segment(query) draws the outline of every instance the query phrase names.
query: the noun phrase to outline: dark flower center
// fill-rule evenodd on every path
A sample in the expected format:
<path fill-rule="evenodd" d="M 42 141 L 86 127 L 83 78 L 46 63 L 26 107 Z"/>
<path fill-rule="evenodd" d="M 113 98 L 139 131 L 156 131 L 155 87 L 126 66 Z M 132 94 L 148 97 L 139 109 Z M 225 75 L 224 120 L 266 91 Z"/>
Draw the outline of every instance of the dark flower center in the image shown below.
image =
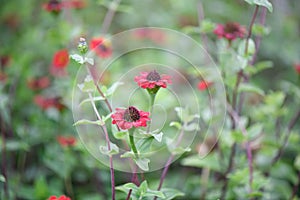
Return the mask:
<path fill-rule="evenodd" d="M 58 6 L 60 4 L 58 0 L 50 0 L 49 5 L 53 7 Z"/>
<path fill-rule="evenodd" d="M 154 70 L 155 71 L 152 71 L 148 74 L 146 78 L 147 78 L 148 81 L 159 81 L 161 78 L 159 74 L 159 73 Z"/>
<path fill-rule="evenodd" d="M 125 110 L 124 116 L 124 120 L 128 122 L 134 122 L 140 119 L 140 115 L 138 110 L 135 107 L 131 106 L 129 108 Z"/>
<path fill-rule="evenodd" d="M 233 33 L 241 31 L 240 30 L 240 26 L 236 23 L 228 23 L 226 24 L 224 29 L 226 33 Z"/>
<path fill-rule="evenodd" d="M 103 52 L 106 52 L 110 49 L 108 47 L 103 44 L 99 44 L 98 47 L 99 50 Z"/>

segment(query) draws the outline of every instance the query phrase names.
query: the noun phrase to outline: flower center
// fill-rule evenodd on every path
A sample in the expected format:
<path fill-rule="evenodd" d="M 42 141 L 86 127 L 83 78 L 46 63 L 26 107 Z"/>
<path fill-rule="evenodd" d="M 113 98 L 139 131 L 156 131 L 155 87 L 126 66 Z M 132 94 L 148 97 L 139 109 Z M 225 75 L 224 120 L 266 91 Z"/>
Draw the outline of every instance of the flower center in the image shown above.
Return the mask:
<path fill-rule="evenodd" d="M 98 48 L 101 50 L 99 51 L 106 52 L 110 49 L 108 47 L 101 43 L 101 44 L 98 45 Z"/>
<path fill-rule="evenodd" d="M 49 1 L 50 6 L 58 6 L 59 4 L 58 0 L 50 0 L 50 3 Z"/>
<path fill-rule="evenodd" d="M 124 120 L 128 122 L 134 122 L 140 119 L 140 115 L 138 110 L 135 107 L 131 106 L 129 108 L 125 110 L 124 116 Z"/>
<path fill-rule="evenodd" d="M 161 78 L 159 74 L 159 73 L 154 70 L 155 71 L 152 71 L 148 74 L 146 78 L 147 78 L 148 81 L 159 81 Z"/>
<path fill-rule="evenodd" d="M 239 32 L 240 31 L 239 26 L 238 24 L 234 23 L 228 23 L 225 25 L 225 29 L 224 29 L 226 33 L 232 33 Z"/>

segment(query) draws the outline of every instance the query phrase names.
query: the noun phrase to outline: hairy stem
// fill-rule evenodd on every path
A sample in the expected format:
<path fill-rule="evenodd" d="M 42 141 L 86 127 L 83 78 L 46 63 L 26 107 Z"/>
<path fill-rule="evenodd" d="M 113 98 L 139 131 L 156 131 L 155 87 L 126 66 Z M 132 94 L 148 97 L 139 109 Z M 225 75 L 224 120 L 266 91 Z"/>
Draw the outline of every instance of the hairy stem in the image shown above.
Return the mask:
<path fill-rule="evenodd" d="M 150 115 L 154 116 L 153 115 L 153 108 L 155 100 L 156 94 L 153 94 L 149 93 L 150 98 L 150 102 L 149 109 Z M 148 124 L 147 131 L 149 134 L 151 127 L 152 119 L 151 119 Z"/>
<path fill-rule="evenodd" d="M 138 156 L 138 152 L 136 147 L 134 139 L 134 134 L 133 136 L 134 132 L 134 129 L 129 129 L 129 138 L 130 146 L 135 155 L 136 158 L 140 157 Z"/>
<path fill-rule="evenodd" d="M 111 155 L 109 156 L 110 168 L 111 179 L 112 195 L 112 200 L 115 200 L 115 179 L 114 174 L 113 159 Z M 111 150 L 110 141 L 108 134 L 108 132 L 105 124 L 101 126 L 101 127 L 105 135 L 105 137 L 107 144 L 109 152 Z M 92 94 L 90 92 L 89 94 L 89 98 L 90 98 L 93 109 L 96 115 L 98 120 L 101 121 L 103 121 L 102 120 L 99 113 L 93 100 Z"/>

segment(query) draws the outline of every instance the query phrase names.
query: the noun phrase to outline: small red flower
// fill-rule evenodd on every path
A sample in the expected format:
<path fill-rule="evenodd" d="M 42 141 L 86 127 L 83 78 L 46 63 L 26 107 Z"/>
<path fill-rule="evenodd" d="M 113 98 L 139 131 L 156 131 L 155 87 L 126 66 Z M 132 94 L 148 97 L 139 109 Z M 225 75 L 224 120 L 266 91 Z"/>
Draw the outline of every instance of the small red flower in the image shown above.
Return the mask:
<path fill-rule="evenodd" d="M 165 40 L 165 36 L 163 32 L 159 30 L 155 29 L 144 28 L 140 28 L 140 29 L 135 30 L 134 34 L 136 38 L 141 39 L 149 39 L 153 41 L 154 42 L 159 44 L 164 42 Z"/>
<path fill-rule="evenodd" d="M 48 77 L 47 76 L 43 76 L 45 77 L 42 77 L 34 79 L 29 79 L 27 82 L 28 87 L 33 90 L 39 90 L 47 88 L 50 84 L 50 81 Z"/>
<path fill-rule="evenodd" d="M 106 58 L 111 56 L 112 54 L 112 49 L 110 41 L 106 40 L 102 37 L 96 37 L 98 38 L 93 38 L 90 43 L 90 45 L 89 45 L 91 50 L 95 51 L 98 56 L 102 58 Z"/>
<path fill-rule="evenodd" d="M 68 1 L 64 3 L 64 7 L 69 8 L 81 9 L 85 7 L 86 5 L 86 1 L 82 0 L 72 0 Z"/>
<path fill-rule="evenodd" d="M 65 147 L 74 146 L 76 143 L 76 138 L 72 136 L 58 136 L 57 139 L 58 143 L 63 147 Z"/>
<path fill-rule="evenodd" d="M 57 197 L 53 195 L 54 196 L 51 196 L 47 199 L 50 200 L 70 200 L 72 199 L 68 197 L 64 195 L 63 195 L 59 197 Z"/>
<path fill-rule="evenodd" d="M 115 113 L 113 114 L 112 115 L 112 124 L 117 124 L 117 125 L 119 128 L 124 130 L 129 129 L 133 127 L 146 127 L 147 125 L 147 121 L 149 121 L 150 120 L 149 115 L 151 113 L 147 112 L 141 111 L 136 108 L 132 106 L 131 106 L 126 109 L 117 108 Z"/>
<path fill-rule="evenodd" d="M 157 72 L 154 70 L 155 71 L 147 72 L 142 72 L 141 71 L 140 76 L 136 76 L 134 79 L 135 83 L 136 81 L 140 87 L 146 89 L 152 89 L 156 87 L 161 87 L 166 88 L 167 86 L 167 84 L 172 84 L 171 77 L 167 75 L 161 75 Z"/>
<path fill-rule="evenodd" d="M 246 33 L 246 29 L 239 24 L 234 22 L 229 22 L 224 25 L 220 24 L 217 25 L 214 31 L 215 34 L 220 38 L 225 38 L 230 41 L 234 40 L 237 38 L 242 38 L 244 37 Z"/>
<path fill-rule="evenodd" d="M 60 111 L 61 111 L 66 107 L 61 103 L 61 99 L 60 97 L 48 98 L 40 95 L 36 95 L 34 98 L 34 100 L 35 104 L 39 106 L 42 110 L 47 110 L 49 108 L 55 108 Z"/>
<path fill-rule="evenodd" d="M 54 54 L 52 63 L 54 67 L 59 68 L 64 68 L 68 65 L 69 61 L 69 54 L 67 50 L 65 49 L 63 49 L 58 51 Z"/>
<path fill-rule="evenodd" d="M 47 3 L 43 4 L 43 7 L 46 11 L 58 14 L 62 9 L 63 8 L 63 4 L 60 1 L 56 0 L 49 0 Z"/>
<path fill-rule="evenodd" d="M 212 82 L 200 81 L 198 84 L 198 88 L 200 91 L 204 91 L 205 90 L 213 84 Z"/>
<path fill-rule="evenodd" d="M 7 80 L 7 75 L 4 73 L 0 71 L 0 82 L 5 83 Z"/>
<path fill-rule="evenodd" d="M 294 69 L 295 67 L 295 69 L 299 76 L 300 74 L 300 64 L 295 64 Z"/>

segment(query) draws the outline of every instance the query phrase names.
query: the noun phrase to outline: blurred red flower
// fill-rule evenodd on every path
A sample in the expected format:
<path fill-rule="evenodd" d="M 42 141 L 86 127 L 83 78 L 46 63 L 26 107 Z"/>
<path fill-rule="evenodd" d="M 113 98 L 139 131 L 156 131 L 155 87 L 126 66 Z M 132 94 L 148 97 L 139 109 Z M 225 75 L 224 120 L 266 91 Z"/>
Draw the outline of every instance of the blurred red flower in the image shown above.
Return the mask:
<path fill-rule="evenodd" d="M 53 195 L 54 196 L 51 196 L 47 199 L 50 200 L 70 200 L 72 199 L 68 197 L 64 195 L 63 195 L 59 197 L 57 197 Z"/>
<path fill-rule="evenodd" d="M 0 82 L 5 83 L 7 80 L 7 75 L 4 73 L 0 71 Z"/>
<path fill-rule="evenodd" d="M 82 0 L 70 0 L 65 2 L 64 1 L 63 7 L 70 8 L 81 9 L 85 7 L 86 7 L 86 1 Z"/>
<path fill-rule="evenodd" d="M 129 129 L 133 127 L 146 127 L 147 125 L 147 121 L 149 121 L 150 120 L 149 115 L 151 113 L 147 112 L 141 111 L 136 108 L 132 106 L 131 106 L 126 109 L 117 108 L 115 113 L 113 114 L 112 115 L 112 124 L 117 124 L 117 125 L 119 128 L 124 130 Z"/>
<path fill-rule="evenodd" d="M 295 67 L 296 72 L 300 75 L 300 64 L 295 64 L 294 69 Z"/>
<path fill-rule="evenodd" d="M 0 58 L 1 68 L 4 69 L 4 67 L 5 67 L 10 64 L 11 59 L 10 56 L 6 55 L 2 55 Z"/>
<path fill-rule="evenodd" d="M 230 41 L 234 40 L 237 38 L 241 38 L 245 37 L 246 31 L 246 29 L 239 24 L 234 22 L 229 22 L 224 25 L 220 24 L 217 25 L 214 31 L 215 34 L 220 38 L 225 38 Z"/>
<path fill-rule="evenodd" d="M 50 12 L 54 13 L 58 13 L 62 10 L 63 6 L 63 5 L 60 1 L 56 0 L 50 0 L 46 3 L 44 3 L 42 7 L 47 11 Z"/>
<path fill-rule="evenodd" d="M 163 32 L 157 29 L 141 28 L 136 30 L 135 31 L 134 33 L 136 38 L 141 39 L 149 39 L 156 43 L 160 44 L 164 42 L 165 40 L 165 36 Z"/>
<path fill-rule="evenodd" d="M 204 91 L 205 90 L 213 84 L 212 82 L 200 81 L 198 84 L 198 88 L 200 91 Z"/>
<path fill-rule="evenodd" d="M 45 77 L 35 78 L 30 79 L 27 81 L 27 85 L 30 89 L 34 90 L 38 90 L 47 88 L 50 84 L 50 80 L 47 76 L 43 76 Z"/>
<path fill-rule="evenodd" d="M 110 57 L 112 54 L 112 49 L 110 41 L 106 40 L 102 37 L 96 37 L 98 38 L 93 38 L 90 43 L 90 49 L 94 51 L 99 57 L 104 58 Z"/>
<path fill-rule="evenodd" d="M 49 108 L 55 108 L 60 111 L 62 111 L 65 107 L 66 106 L 61 103 L 61 98 L 59 97 L 50 98 L 42 96 L 43 95 L 36 95 L 34 98 L 34 100 L 35 104 L 39 106 L 42 110 L 47 110 Z"/>
<path fill-rule="evenodd" d="M 136 76 L 134 79 L 134 81 L 138 83 L 138 84 L 141 88 L 148 89 L 146 88 L 152 89 L 156 87 L 161 87 L 166 88 L 167 86 L 167 84 L 172 84 L 171 77 L 167 75 L 161 75 L 157 72 L 154 70 L 150 72 L 142 72 L 141 71 L 140 76 Z"/>
<path fill-rule="evenodd" d="M 63 147 L 65 147 L 74 146 L 76 143 L 76 138 L 72 136 L 58 136 L 57 139 L 58 143 Z"/>
<path fill-rule="evenodd" d="M 54 67 L 59 68 L 64 68 L 68 65 L 69 61 L 69 54 L 67 50 L 65 49 L 63 49 L 58 51 L 54 54 L 52 63 Z"/>

